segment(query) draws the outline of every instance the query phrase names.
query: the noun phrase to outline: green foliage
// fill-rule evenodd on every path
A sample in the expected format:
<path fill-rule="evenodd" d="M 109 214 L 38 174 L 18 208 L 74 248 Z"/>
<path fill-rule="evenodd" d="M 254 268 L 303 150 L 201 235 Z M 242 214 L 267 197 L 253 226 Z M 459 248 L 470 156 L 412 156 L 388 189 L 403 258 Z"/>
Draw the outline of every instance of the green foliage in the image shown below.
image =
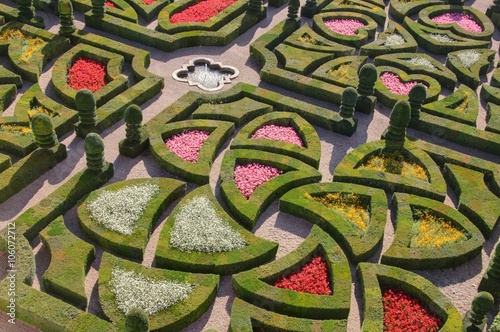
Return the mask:
<path fill-rule="evenodd" d="M 149 332 L 149 320 L 147 314 L 141 308 L 135 308 L 128 311 L 126 315 L 125 322 L 125 327 L 127 332 Z"/>

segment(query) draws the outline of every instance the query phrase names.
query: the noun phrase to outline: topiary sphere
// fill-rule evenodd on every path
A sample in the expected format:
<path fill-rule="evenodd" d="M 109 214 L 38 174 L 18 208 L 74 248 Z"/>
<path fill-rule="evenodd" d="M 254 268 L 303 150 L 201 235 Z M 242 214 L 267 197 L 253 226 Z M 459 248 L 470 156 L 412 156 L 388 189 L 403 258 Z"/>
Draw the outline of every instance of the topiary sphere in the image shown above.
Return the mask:
<path fill-rule="evenodd" d="M 427 93 L 427 91 L 424 85 L 420 83 L 419 83 L 415 85 L 414 85 L 410 91 L 409 94 L 409 99 L 414 100 L 425 100 Z"/>
<path fill-rule="evenodd" d="M 75 102 L 77 109 L 82 110 L 94 110 L 96 105 L 95 97 L 93 93 L 90 90 L 86 89 L 82 89 L 77 92 L 75 98 Z"/>
<path fill-rule="evenodd" d="M 149 332 L 149 321 L 148 317 L 143 309 L 137 307 L 128 311 L 125 317 L 125 326 L 127 332 Z"/>
<path fill-rule="evenodd" d="M 73 7 L 71 1 L 72 0 L 59 0 L 58 5 L 58 11 L 60 15 L 68 15 L 68 16 L 73 14 Z"/>
<path fill-rule="evenodd" d="M 369 82 L 374 83 L 378 78 L 378 74 L 377 69 L 374 64 L 368 63 L 364 65 L 363 65 L 358 73 L 359 79 L 366 83 Z"/>
<path fill-rule="evenodd" d="M 86 136 L 85 141 L 84 148 L 87 155 L 92 155 L 101 154 L 104 150 L 104 143 L 101 137 L 96 133 L 90 133 Z"/>
<path fill-rule="evenodd" d="M 32 118 L 31 123 L 32 130 L 35 136 L 36 135 L 42 135 L 44 136 L 52 134 L 53 130 L 53 124 L 51 118 L 46 114 L 42 113 L 38 113 Z"/>
<path fill-rule="evenodd" d="M 484 315 L 490 311 L 494 304 L 494 299 L 492 295 L 488 292 L 479 292 L 474 298 L 473 302 L 472 303 L 472 310 L 477 313 L 480 314 Z"/>
<path fill-rule="evenodd" d="M 143 116 L 142 111 L 140 107 L 134 104 L 128 107 L 125 112 L 124 119 L 126 123 L 135 124 L 139 124 L 143 121 Z"/>

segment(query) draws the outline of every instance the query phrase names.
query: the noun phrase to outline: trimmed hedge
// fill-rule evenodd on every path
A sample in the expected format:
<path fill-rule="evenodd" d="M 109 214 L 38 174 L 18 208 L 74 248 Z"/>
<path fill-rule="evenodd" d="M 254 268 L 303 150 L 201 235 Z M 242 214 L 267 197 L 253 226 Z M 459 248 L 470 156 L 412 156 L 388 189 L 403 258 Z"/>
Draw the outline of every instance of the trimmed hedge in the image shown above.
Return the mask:
<path fill-rule="evenodd" d="M 65 145 L 61 144 L 58 144 L 52 148 L 46 149 L 38 148 L 27 156 L 21 159 L 4 171 L 0 173 L 0 203 L 4 202 L 20 191 L 43 174 L 54 167 L 60 162 L 66 158 L 67 154 Z"/>
<path fill-rule="evenodd" d="M 447 297 L 433 284 L 428 280 L 412 272 L 395 267 L 380 264 L 364 263 L 359 263 L 357 271 L 358 277 L 361 283 L 363 291 L 363 321 L 361 331 L 366 332 L 383 332 L 383 316 L 382 295 L 381 286 L 386 286 L 399 288 L 410 295 L 420 300 L 424 305 L 441 318 L 444 323 L 441 327 L 440 331 L 454 332 L 462 330 L 462 318 L 460 313 Z"/>
<path fill-rule="evenodd" d="M 0 83 L 1 85 L 6 84 L 15 84 L 17 88 L 21 88 L 23 84 L 21 76 L 7 69 L 2 66 L 1 68 L 0 66 Z"/>
<path fill-rule="evenodd" d="M 148 4 L 141 0 L 128 0 L 127 4 L 128 3 L 138 15 L 148 22 L 149 22 L 155 19 L 163 8 L 169 4 L 172 0 L 156 0 L 152 3 Z"/>
<path fill-rule="evenodd" d="M 359 81 L 358 73 L 362 66 L 367 63 L 369 57 L 363 56 L 343 56 L 327 62 L 322 65 L 312 73 L 311 77 L 330 83 L 345 87 L 352 87 L 357 88 Z"/>
<path fill-rule="evenodd" d="M 485 182 L 485 174 L 478 171 L 472 170 L 461 166 L 450 164 L 445 164 L 444 173 L 451 187 L 459 199 L 458 206 L 458 210 L 465 215 L 479 228 L 487 239 L 491 236 L 495 227 L 499 223 L 500 217 L 500 199 L 496 195 L 492 193 Z"/>
<path fill-rule="evenodd" d="M 454 51 L 469 49 L 484 48 L 489 48 L 489 41 L 478 40 L 462 37 L 454 33 L 450 30 L 436 29 L 415 22 L 408 17 L 404 18 L 404 26 L 413 36 L 418 43 L 419 46 L 428 51 L 435 54 L 442 54 L 444 55 Z M 430 34 L 434 34 L 445 35 L 454 40 L 453 42 L 442 42 L 430 37 Z"/>
<path fill-rule="evenodd" d="M 375 57 L 374 62 L 375 66 L 389 66 L 398 68 L 409 74 L 417 74 L 429 76 L 436 80 L 440 85 L 453 91 L 457 82 L 457 77 L 451 70 L 446 67 L 439 61 L 424 53 L 416 53 L 416 50 L 409 53 L 386 54 Z M 430 68 L 424 65 L 415 65 L 409 62 L 413 59 L 423 59 L 429 62 L 434 68 Z"/>
<path fill-rule="evenodd" d="M 258 266 L 271 260 L 275 257 L 279 244 L 259 238 L 243 228 L 223 210 L 213 195 L 209 185 L 205 185 L 194 190 L 184 197 L 170 214 L 160 234 L 155 256 L 156 266 L 162 268 L 199 273 L 232 274 Z M 218 216 L 239 233 L 247 245 L 241 249 L 224 252 L 216 252 L 210 253 L 193 251 L 187 252 L 171 247 L 170 242 L 170 233 L 174 225 L 175 217 L 184 204 L 195 197 L 203 196 L 208 197 L 211 202 L 215 207 Z"/>
<path fill-rule="evenodd" d="M 471 89 L 465 85 L 460 85 L 457 90 L 444 98 L 421 106 L 421 111 L 430 114 L 451 120 L 471 126 L 475 126 L 479 110 L 479 100 L 476 93 Z"/>
<path fill-rule="evenodd" d="M 297 318 L 279 314 L 262 309 L 239 299 L 235 297 L 231 309 L 231 317 L 229 331 L 234 332 L 253 332 L 257 328 L 264 329 L 268 331 L 274 330 L 288 332 L 309 332 L 320 331 L 343 332 L 347 331 L 347 319 L 337 320 L 317 320 L 302 318 Z"/>
<path fill-rule="evenodd" d="M 256 118 L 239 131 L 235 138 L 231 141 L 230 149 L 250 149 L 259 150 L 286 155 L 300 160 L 318 169 L 321 152 L 321 146 L 319 137 L 314 128 L 298 114 L 286 112 L 272 112 Z M 292 127 L 303 142 L 303 147 L 291 143 L 263 138 L 257 139 L 250 138 L 260 127 L 271 125 Z"/>
<path fill-rule="evenodd" d="M 495 133 L 500 134 L 500 105 L 498 105 L 491 103 L 487 103 L 487 108 L 486 106 L 487 114 L 487 124 L 485 130 L 488 131 Z"/>
<path fill-rule="evenodd" d="M 332 12 L 344 12 L 344 11 L 363 14 L 371 18 L 376 21 L 379 25 L 384 26 L 386 19 L 385 7 L 382 2 L 382 5 L 378 4 L 374 4 L 373 2 L 360 0 L 350 0 L 347 4 L 345 0 L 333 0 L 321 10 L 321 13 Z"/>
<path fill-rule="evenodd" d="M 12 164 L 11 165 L 11 160 L 10 156 L 3 154 L 0 153 L 0 173 L 9 168 Z"/>
<path fill-rule="evenodd" d="M 380 246 L 383 238 L 384 230 L 387 218 L 387 199 L 385 194 L 382 190 L 354 184 L 342 183 L 335 182 L 333 183 L 325 183 L 305 185 L 290 191 L 281 197 L 279 203 L 280 211 L 302 218 L 317 225 L 330 235 L 334 240 L 338 242 L 346 254 L 353 263 L 367 260 L 374 255 Z M 362 204 L 370 215 L 370 219 L 367 230 L 363 236 L 359 233 L 345 217 L 334 209 L 326 207 L 323 203 L 319 202 L 305 196 L 310 195 L 317 197 L 325 195 L 329 193 L 342 193 L 349 194 L 353 193 L 359 196 Z"/>
<path fill-rule="evenodd" d="M 16 284 L 16 319 L 19 319 L 44 331 L 57 332 L 63 332 L 68 331 L 81 332 L 90 331 L 115 332 L 120 331 L 114 325 L 94 315 L 80 310 L 48 294 L 35 289 L 22 283 Z M 10 298 L 8 297 L 9 285 L 8 279 L 4 279 L 0 284 L 0 304 L 3 308 L 7 308 Z"/>
<path fill-rule="evenodd" d="M 204 184 L 208 183 L 212 164 L 216 157 L 218 152 L 222 146 L 230 137 L 234 131 L 234 124 L 225 121 L 207 120 L 184 120 L 186 121 L 173 122 L 163 125 L 148 126 L 150 139 L 149 138 L 150 150 L 157 163 L 164 169 L 173 174 L 185 180 L 199 184 Z M 210 131 L 210 135 L 200 149 L 197 162 L 192 163 L 183 159 L 170 150 L 166 145 L 166 140 L 175 135 L 192 130 Z"/>
<path fill-rule="evenodd" d="M 50 223 L 40 234 L 41 240 L 50 253 L 51 258 L 49 267 L 42 276 L 42 281 L 46 292 L 61 298 L 70 303 L 82 309 L 87 306 L 87 297 L 85 291 L 85 278 L 92 262 L 95 258 L 95 251 L 94 246 L 82 240 L 76 236 L 67 229 L 61 216 Z"/>
<path fill-rule="evenodd" d="M 282 258 L 268 264 L 232 276 L 233 287 L 237 295 L 244 300 L 258 306 L 265 308 L 271 308 L 272 311 L 289 316 L 313 319 L 346 319 L 349 313 L 351 294 L 351 274 L 347 259 L 342 250 L 332 238 L 318 227 L 314 226 L 304 242 L 296 249 Z M 330 283 L 333 291 L 333 295 L 319 295 L 285 289 L 273 286 L 274 282 L 281 276 L 285 276 L 299 269 L 315 255 L 321 255 L 327 262 Z"/>
<path fill-rule="evenodd" d="M 428 176 L 428 181 L 418 179 L 414 177 L 378 171 L 358 169 L 370 156 L 380 154 L 384 152 L 386 142 L 382 140 L 362 144 L 345 156 L 336 168 L 334 174 L 334 181 L 355 183 L 382 188 L 391 192 L 403 192 L 427 197 L 441 201 L 444 201 L 446 194 L 446 184 L 438 166 L 424 151 L 407 139 L 404 144 L 402 152 L 406 160 L 413 162 L 425 168 Z"/>
<path fill-rule="evenodd" d="M 263 211 L 276 199 L 293 188 L 301 185 L 313 182 L 317 182 L 321 180 L 321 175 L 317 170 L 301 161 L 290 157 L 262 151 L 236 150 L 232 150 L 225 153 L 221 166 L 220 178 L 221 180 L 221 194 L 231 213 L 241 225 L 250 230 L 254 227 L 257 220 Z M 244 197 L 234 183 L 234 171 L 237 164 L 257 163 L 278 168 L 284 173 L 272 179 L 255 189 L 251 196 L 247 199 Z"/>
<path fill-rule="evenodd" d="M 103 247 L 112 252 L 131 258 L 142 259 L 148 242 L 154 226 L 165 209 L 174 201 L 183 195 L 186 189 L 186 183 L 177 180 L 165 178 L 148 178 L 146 179 L 136 179 L 121 181 L 107 186 L 94 191 L 87 196 L 84 201 L 79 203 L 78 210 L 78 221 L 84 233 L 91 239 Z M 141 185 L 144 184 L 150 184 L 160 186 L 159 192 L 151 198 L 141 216 L 135 221 L 133 234 L 125 235 L 109 229 L 102 225 L 92 218 L 91 212 L 87 206 L 91 202 L 95 200 L 103 191 L 117 191 L 132 186 Z"/>
<path fill-rule="evenodd" d="M 481 83 L 481 76 L 487 74 L 488 70 L 494 59 L 496 52 L 488 49 L 471 49 L 473 50 L 451 52 L 447 55 L 446 66 L 452 70 L 456 75 L 459 81 L 475 90 Z M 472 51 L 481 54 L 480 58 L 469 67 L 465 66 L 460 59 L 458 55 Z"/>
<path fill-rule="evenodd" d="M 397 75 L 399 80 L 404 83 L 416 81 L 416 82 L 424 84 L 427 88 L 427 92 L 425 102 L 428 103 L 437 100 L 441 91 L 441 85 L 433 78 L 429 76 L 417 74 L 408 74 L 404 71 L 394 67 L 386 66 L 378 66 L 377 70 L 379 74 L 379 78 L 375 83 L 375 94 L 378 100 L 385 106 L 391 108 L 400 100 L 408 100 L 408 95 L 401 95 L 393 93 L 389 89 L 380 79 L 380 77 L 383 73 L 388 72 Z"/>
<path fill-rule="evenodd" d="M 335 58 L 335 55 L 296 47 L 291 45 L 281 44 L 274 49 L 275 54 L 285 70 L 303 75 L 308 75 L 322 64 Z"/>
<path fill-rule="evenodd" d="M 391 0 L 389 4 L 389 13 L 397 22 L 402 23 L 406 17 L 409 17 L 420 12 L 424 8 L 435 4 L 436 5 L 442 4 L 444 2 L 441 0 L 424 0 L 416 1 L 396 0 Z"/>
<path fill-rule="evenodd" d="M 4 85 L 0 85 L 0 114 L 10 106 L 15 99 L 17 94 L 17 89 L 15 84 L 2 84 Z"/>
<path fill-rule="evenodd" d="M 341 44 L 353 47 L 358 48 L 367 43 L 368 40 L 374 37 L 377 26 L 377 22 L 369 16 L 353 12 L 343 11 L 338 12 L 327 12 L 314 15 L 313 20 L 313 30 L 327 39 L 332 40 Z M 333 19 L 350 19 L 357 20 L 363 23 L 365 26 L 358 29 L 356 35 L 353 36 L 337 33 L 327 27 L 324 22 Z"/>
<path fill-rule="evenodd" d="M 9 255 L 14 255 L 13 259 L 14 266 L 10 266 L 6 265 L 6 271 L 14 269 L 15 273 L 16 285 L 22 283 L 31 286 L 35 277 L 36 271 L 35 259 L 32 248 L 27 238 L 19 232 L 19 228 L 15 221 L 7 224 L 5 228 L 0 231 L 0 250 L 4 251 Z M 15 242 L 15 248 L 12 247 L 12 242 Z M 4 305 L 2 309 L 7 310 L 7 309 Z M 7 292 L 2 295 L 6 296 Z M 7 277 L 12 274 L 10 272 Z"/>
<path fill-rule="evenodd" d="M 207 311 L 215 299 L 219 282 L 219 276 L 212 274 L 197 274 L 146 267 L 141 264 L 121 259 L 105 252 L 103 255 L 99 272 L 99 279 L 98 283 L 101 306 L 105 316 L 109 318 L 117 327 L 121 331 L 125 331 L 125 315 L 117 306 L 114 295 L 111 290 L 109 283 L 111 279 L 111 274 L 113 269 L 118 268 L 129 271 L 133 271 L 142 275 L 147 278 L 158 280 L 170 280 L 180 282 L 186 282 L 196 286 L 186 299 L 176 303 L 168 308 L 157 313 L 149 316 L 149 323 L 151 331 L 178 331 L 192 323 L 202 316 L 205 311 Z"/>
<path fill-rule="evenodd" d="M 396 193 L 393 197 L 393 207 L 396 212 L 396 219 L 394 240 L 390 247 L 383 254 L 381 258 L 381 264 L 392 265 L 407 269 L 416 270 L 444 269 L 459 265 L 472 259 L 480 253 L 485 240 L 478 229 L 462 214 L 456 210 L 441 202 L 421 197 L 406 194 Z M 415 235 L 414 227 L 415 221 L 413 217 L 413 208 L 419 209 L 443 219 L 447 222 L 451 223 L 452 226 L 466 235 L 467 240 L 456 243 L 446 244 L 440 247 L 410 247 L 411 238 Z"/>
<path fill-rule="evenodd" d="M 373 57 L 390 54 L 391 53 L 408 52 L 415 53 L 417 50 L 418 44 L 409 32 L 400 25 L 393 21 L 389 21 L 387 29 L 377 35 L 377 39 L 372 42 L 362 46 L 360 50 L 360 55 L 366 55 L 373 58 Z M 387 38 L 395 34 L 397 34 L 404 38 L 405 43 L 397 45 L 385 45 Z"/>

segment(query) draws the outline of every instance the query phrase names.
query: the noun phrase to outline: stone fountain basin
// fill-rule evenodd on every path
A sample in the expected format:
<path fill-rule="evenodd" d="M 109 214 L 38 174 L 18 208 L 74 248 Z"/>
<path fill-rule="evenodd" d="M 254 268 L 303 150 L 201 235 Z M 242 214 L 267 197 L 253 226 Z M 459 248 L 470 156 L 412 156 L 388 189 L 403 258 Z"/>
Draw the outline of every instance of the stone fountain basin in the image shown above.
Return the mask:
<path fill-rule="evenodd" d="M 202 57 L 193 59 L 187 64 L 183 64 L 180 69 L 177 70 L 172 73 L 172 77 L 177 81 L 182 82 L 186 82 L 191 86 L 196 86 L 205 91 L 216 91 L 221 89 L 227 83 L 231 83 L 231 80 L 235 78 L 239 75 L 239 70 L 235 67 L 223 65 L 221 62 L 216 62 L 209 58 Z M 207 69 L 207 73 L 202 76 L 206 76 L 207 80 L 213 80 L 210 82 L 204 82 L 193 75 L 196 69 L 203 66 Z"/>

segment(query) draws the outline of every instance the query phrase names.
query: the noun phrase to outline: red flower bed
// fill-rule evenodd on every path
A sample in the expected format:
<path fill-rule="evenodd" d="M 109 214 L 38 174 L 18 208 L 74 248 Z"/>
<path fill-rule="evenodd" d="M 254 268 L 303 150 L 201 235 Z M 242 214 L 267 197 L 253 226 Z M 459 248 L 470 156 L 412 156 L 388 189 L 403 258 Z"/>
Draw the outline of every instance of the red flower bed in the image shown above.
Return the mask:
<path fill-rule="evenodd" d="M 291 273 L 290 275 L 284 277 L 280 277 L 274 284 L 275 287 L 283 288 L 299 292 L 302 292 L 320 295 L 330 295 L 333 293 L 329 279 L 327 264 L 321 256 L 317 256 L 311 258 L 305 265 L 301 267 L 299 271 Z"/>
<path fill-rule="evenodd" d="M 206 0 L 197 3 L 193 5 L 186 8 L 180 12 L 175 14 L 170 17 L 170 22 L 174 24 L 184 22 L 204 22 L 214 16 L 228 7 L 237 0 Z"/>
<path fill-rule="evenodd" d="M 202 146 L 206 139 L 210 136 L 210 132 L 206 131 L 194 130 L 190 130 L 182 133 L 171 137 L 165 142 L 168 149 L 174 153 L 181 158 L 187 161 L 192 163 L 196 163 L 198 159 L 199 152 Z"/>
<path fill-rule="evenodd" d="M 292 127 L 286 126 L 267 125 L 258 129 L 251 137 L 252 139 L 257 138 L 262 138 L 281 141 L 286 142 L 297 145 L 303 147 L 303 142 Z"/>
<path fill-rule="evenodd" d="M 145 3 L 147 5 L 151 5 L 153 3 L 157 1 L 155 0 L 142 0 L 144 4 Z"/>
<path fill-rule="evenodd" d="M 69 86 L 76 90 L 88 89 L 93 92 L 96 92 L 107 84 L 106 75 L 106 66 L 102 63 L 91 59 L 79 58 L 73 64 L 69 70 L 67 78 L 67 82 Z"/>
<path fill-rule="evenodd" d="M 431 20 L 436 23 L 441 24 L 457 23 L 461 27 L 467 31 L 475 33 L 479 33 L 483 32 L 483 28 L 468 14 L 460 13 L 446 13 L 432 18 Z"/>
<path fill-rule="evenodd" d="M 272 166 L 263 165 L 256 163 L 251 163 L 244 165 L 236 165 L 234 173 L 234 180 L 235 184 L 240 191 L 244 197 L 248 199 L 255 189 L 261 185 L 283 173 L 284 172 Z"/>
<path fill-rule="evenodd" d="M 438 331 L 441 325 L 441 319 L 419 302 L 419 300 L 405 293 L 401 290 L 396 288 L 384 288 L 383 293 L 384 321 L 384 331 L 387 332 L 433 332 Z"/>
<path fill-rule="evenodd" d="M 108 7 L 115 8 L 116 8 L 116 6 L 113 2 L 109 1 L 105 1 L 104 5 Z"/>
<path fill-rule="evenodd" d="M 400 95 L 408 95 L 413 86 L 420 82 L 415 81 L 407 82 L 401 82 L 399 76 L 389 72 L 385 72 L 379 77 L 382 82 L 392 93 Z"/>
<path fill-rule="evenodd" d="M 357 34 L 358 29 L 365 26 L 365 24 L 358 20 L 354 19 L 333 19 L 331 20 L 324 21 L 325 25 L 331 30 L 337 33 L 348 36 L 353 36 Z"/>

